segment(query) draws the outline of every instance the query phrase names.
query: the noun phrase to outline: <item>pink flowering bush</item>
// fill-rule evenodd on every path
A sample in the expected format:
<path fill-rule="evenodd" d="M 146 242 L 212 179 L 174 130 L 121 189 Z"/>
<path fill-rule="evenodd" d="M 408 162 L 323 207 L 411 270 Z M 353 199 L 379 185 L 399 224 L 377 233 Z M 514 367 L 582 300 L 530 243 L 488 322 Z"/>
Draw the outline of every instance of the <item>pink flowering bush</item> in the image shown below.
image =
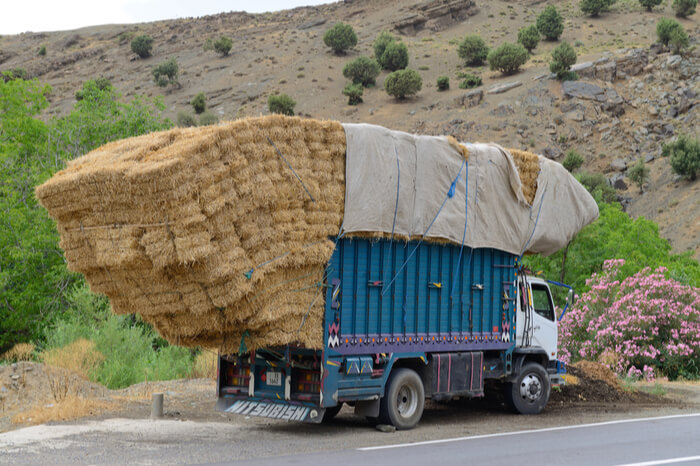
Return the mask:
<path fill-rule="evenodd" d="M 672 380 L 680 377 L 700 379 L 700 288 L 682 285 L 674 280 L 665 277 L 666 269 L 662 266 L 653 271 L 648 267 L 620 281 L 618 277 L 625 260 L 606 260 L 601 272 L 592 276 L 587 282 L 591 290 L 583 294 L 565 315 L 560 323 L 559 331 L 560 359 L 566 362 L 574 362 L 581 359 L 601 361 L 619 375 L 650 380 L 657 376 L 665 375 Z"/>

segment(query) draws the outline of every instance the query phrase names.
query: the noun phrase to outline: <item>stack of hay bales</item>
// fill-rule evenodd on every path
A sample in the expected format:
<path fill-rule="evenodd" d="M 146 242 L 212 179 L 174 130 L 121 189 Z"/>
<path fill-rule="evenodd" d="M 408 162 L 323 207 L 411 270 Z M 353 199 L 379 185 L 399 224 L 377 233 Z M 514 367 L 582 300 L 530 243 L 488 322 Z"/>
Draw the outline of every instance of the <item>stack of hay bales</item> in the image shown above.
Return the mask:
<path fill-rule="evenodd" d="M 74 161 L 35 191 L 40 201 L 56 221 L 69 268 L 84 274 L 93 291 L 107 295 L 116 314 L 138 313 L 172 344 L 217 348 L 223 352 L 237 351 L 244 335 L 248 349 L 293 343 L 312 348 L 322 348 L 324 295 L 324 273 L 334 249 L 332 238 L 339 234 L 344 209 L 346 136 L 340 122 L 274 116 L 239 120 L 218 126 L 194 129 L 176 129 L 110 143 Z M 513 150 L 526 198 L 532 204 L 539 171 L 538 155 Z"/>

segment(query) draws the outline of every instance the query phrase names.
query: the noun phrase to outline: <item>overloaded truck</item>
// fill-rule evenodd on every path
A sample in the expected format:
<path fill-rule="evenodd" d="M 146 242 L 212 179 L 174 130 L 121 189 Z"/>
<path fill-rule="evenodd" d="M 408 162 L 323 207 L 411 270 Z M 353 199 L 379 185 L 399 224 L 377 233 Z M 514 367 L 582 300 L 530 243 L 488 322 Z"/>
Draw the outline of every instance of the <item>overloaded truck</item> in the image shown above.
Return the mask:
<path fill-rule="evenodd" d="M 528 275 L 521 261 L 525 253 L 555 253 L 598 216 L 597 204 L 585 189 L 558 163 L 530 153 L 489 144 L 463 144 L 450 137 L 422 136 L 366 125 L 276 116 L 243 119 L 204 128 L 176 129 L 111 143 L 75 160 L 36 190 L 37 197 L 56 222 L 69 268 L 84 274 L 93 291 L 108 295 L 114 313 L 137 313 L 172 344 L 218 350 L 218 408 L 234 414 L 316 423 L 332 417 L 347 403 L 357 414 L 404 429 L 414 427 L 421 418 L 425 401 L 484 396 L 486 383 L 501 383 L 507 403 L 522 414 L 540 413 L 563 369 L 557 358 L 557 318 L 548 282 Z"/>

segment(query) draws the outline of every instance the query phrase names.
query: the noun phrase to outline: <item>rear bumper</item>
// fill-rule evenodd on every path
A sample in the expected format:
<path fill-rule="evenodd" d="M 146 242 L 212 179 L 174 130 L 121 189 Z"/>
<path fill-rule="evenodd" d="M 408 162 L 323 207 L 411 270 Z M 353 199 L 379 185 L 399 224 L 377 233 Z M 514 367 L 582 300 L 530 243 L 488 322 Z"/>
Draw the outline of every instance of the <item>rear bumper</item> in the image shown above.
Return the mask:
<path fill-rule="evenodd" d="M 224 395 L 219 398 L 217 402 L 217 409 L 228 413 L 260 417 L 283 420 L 314 423 L 320 423 L 323 419 L 325 408 L 321 408 L 314 404 L 295 401 L 288 401 L 249 397 L 246 395 Z"/>

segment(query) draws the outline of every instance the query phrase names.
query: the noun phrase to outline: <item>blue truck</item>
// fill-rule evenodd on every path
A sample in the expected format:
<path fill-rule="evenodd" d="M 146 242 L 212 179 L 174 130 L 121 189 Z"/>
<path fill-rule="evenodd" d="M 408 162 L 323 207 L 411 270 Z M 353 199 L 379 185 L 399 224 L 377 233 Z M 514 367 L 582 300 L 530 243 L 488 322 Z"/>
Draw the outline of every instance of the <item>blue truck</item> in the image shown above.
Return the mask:
<path fill-rule="evenodd" d="M 317 423 L 330 419 L 338 413 L 344 403 L 354 406 L 355 414 L 367 417 L 370 421 L 394 425 L 397 429 L 411 429 L 420 421 L 426 398 L 438 401 L 462 397 L 483 397 L 485 383 L 492 381 L 502 384 L 505 401 L 516 413 L 538 414 L 547 403 L 552 385 L 560 383 L 563 366 L 557 359 L 557 321 L 551 292 L 547 281 L 526 275 L 518 256 L 500 250 L 416 241 L 400 242 L 382 239 L 343 238 L 337 241 L 325 278 L 324 348 L 320 350 L 291 346 L 260 349 L 242 354 L 221 354 L 219 358 L 217 391 L 218 409 L 235 414 Z"/>

